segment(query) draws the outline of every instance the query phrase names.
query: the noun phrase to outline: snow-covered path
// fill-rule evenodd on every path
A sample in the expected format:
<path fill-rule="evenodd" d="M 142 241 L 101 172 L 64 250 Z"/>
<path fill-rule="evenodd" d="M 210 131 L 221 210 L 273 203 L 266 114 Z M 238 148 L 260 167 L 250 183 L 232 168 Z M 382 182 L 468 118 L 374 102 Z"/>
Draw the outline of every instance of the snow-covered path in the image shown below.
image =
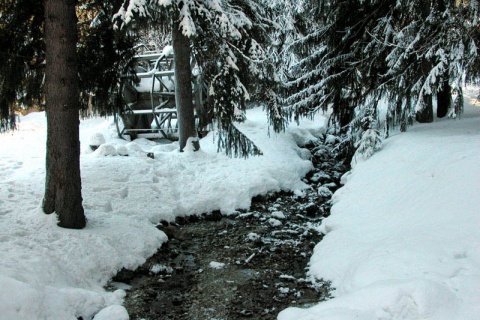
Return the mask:
<path fill-rule="evenodd" d="M 478 101 L 466 99 L 466 112 L 462 120 L 438 120 L 432 124 L 416 125 L 403 134 L 399 134 L 385 141 L 383 149 L 365 162 L 357 163 L 345 186 L 335 193 L 331 216 L 324 220 L 322 229 L 327 235 L 317 246 L 310 263 L 310 275 L 332 281 L 332 286 L 336 288 L 335 298 L 308 309 L 290 308 L 280 314 L 279 320 L 346 319 L 402 319 L 469 320 L 480 319 L 480 206 L 480 109 Z M 469 91 L 473 97 L 478 91 Z"/>

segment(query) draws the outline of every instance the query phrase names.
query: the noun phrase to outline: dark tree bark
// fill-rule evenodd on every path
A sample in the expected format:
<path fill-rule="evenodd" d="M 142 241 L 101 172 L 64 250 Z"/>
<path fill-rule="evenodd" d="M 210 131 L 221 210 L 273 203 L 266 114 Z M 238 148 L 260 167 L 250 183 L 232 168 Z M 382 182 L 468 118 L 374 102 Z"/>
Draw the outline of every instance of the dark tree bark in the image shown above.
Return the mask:
<path fill-rule="evenodd" d="M 417 122 L 422 123 L 429 123 L 433 122 L 434 119 L 433 114 L 433 110 L 432 95 L 425 95 L 424 94 L 423 99 L 424 108 L 416 113 L 416 118 Z"/>
<path fill-rule="evenodd" d="M 441 87 L 437 94 L 437 107 L 436 114 L 437 112 L 437 117 L 442 118 L 446 116 L 451 105 L 451 87 L 449 83 L 449 74 L 448 67 L 443 76 L 443 80 L 441 82 Z M 434 7 L 440 14 L 445 12 L 447 8 L 447 0 L 438 0 L 433 2 Z"/>
<path fill-rule="evenodd" d="M 337 120 L 339 125 L 341 128 L 345 127 L 352 121 L 353 117 L 353 108 L 349 107 L 346 101 L 342 100 L 340 93 L 336 93 L 333 100 L 333 112 Z"/>
<path fill-rule="evenodd" d="M 79 229 L 85 227 L 86 221 L 82 204 L 80 166 L 79 115 L 78 66 L 76 51 L 77 37 L 77 21 L 75 8 L 76 0 L 45 0 L 45 34 L 46 56 L 45 89 L 47 117 L 46 185 L 43 203 L 43 211 L 48 214 L 55 212 L 58 216 L 60 227 Z"/>
<path fill-rule="evenodd" d="M 443 81 L 443 84 L 440 90 L 437 94 L 437 117 L 442 118 L 446 116 L 451 106 L 451 87 L 448 81 L 448 79 L 447 79 Z"/>
<path fill-rule="evenodd" d="M 416 113 L 416 121 L 420 123 L 429 123 L 433 122 L 434 118 L 433 113 L 433 108 L 432 95 L 430 94 L 423 94 L 422 98 L 423 108 Z M 427 61 L 423 61 L 421 65 L 422 71 L 422 72 L 425 77 L 430 73 L 432 66 L 431 62 Z"/>
<path fill-rule="evenodd" d="M 174 23 L 172 30 L 172 41 L 174 53 L 175 73 L 175 97 L 178 119 L 179 138 L 180 150 L 181 152 L 185 148 L 188 138 L 196 138 L 195 120 L 192 87 L 192 78 L 190 62 L 191 53 L 190 42 L 188 38 L 179 29 L 179 25 Z M 199 150 L 199 145 L 198 140 L 195 139 L 194 144 L 194 150 Z"/>

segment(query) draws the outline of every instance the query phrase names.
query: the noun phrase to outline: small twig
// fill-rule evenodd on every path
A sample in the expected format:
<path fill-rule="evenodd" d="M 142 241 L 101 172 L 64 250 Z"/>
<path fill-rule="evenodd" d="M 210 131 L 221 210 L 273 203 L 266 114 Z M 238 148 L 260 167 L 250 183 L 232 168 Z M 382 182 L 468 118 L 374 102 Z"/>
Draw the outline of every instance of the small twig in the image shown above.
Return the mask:
<path fill-rule="evenodd" d="M 257 253 L 255 253 L 251 254 L 245 261 L 245 264 L 248 264 L 253 258 L 256 254 Z"/>

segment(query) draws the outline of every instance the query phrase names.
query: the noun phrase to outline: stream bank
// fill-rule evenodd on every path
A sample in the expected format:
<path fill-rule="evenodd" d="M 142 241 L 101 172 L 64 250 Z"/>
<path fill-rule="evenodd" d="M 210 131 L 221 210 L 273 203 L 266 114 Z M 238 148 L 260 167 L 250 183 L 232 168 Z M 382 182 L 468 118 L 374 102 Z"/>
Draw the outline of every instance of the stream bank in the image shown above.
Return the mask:
<path fill-rule="evenodd" d="M 157 227 L 168 235 L 169 241 L 161 247 L 157 253 L 135 271 L 121 270 L 106 289 L 114 290 L 120 288 L 127 292 L 124 305 L 127 309 L 131 319 L 267 319 L 275 319 L 280 311 L 290 306 L 307 306 L 329 298 L 330 285 L 325 282 L 306 278 L 306 268 L 314 246 L 321 241 L 322 235 L 316 230 L 323 218 L 329 215 L 332 193 L 340 187 L 340 177 L 350 168 L 333 157 L 333 144 L 317 144 L 309 146 L 314 167 L 304 180 L 310 187 L 302 192 L 291 193 L 281 192 L 253 198 L 251 209 L 224 216 L 219 212 L 184 218 L 179 218 L 173 223 L 164 222 Z"/>

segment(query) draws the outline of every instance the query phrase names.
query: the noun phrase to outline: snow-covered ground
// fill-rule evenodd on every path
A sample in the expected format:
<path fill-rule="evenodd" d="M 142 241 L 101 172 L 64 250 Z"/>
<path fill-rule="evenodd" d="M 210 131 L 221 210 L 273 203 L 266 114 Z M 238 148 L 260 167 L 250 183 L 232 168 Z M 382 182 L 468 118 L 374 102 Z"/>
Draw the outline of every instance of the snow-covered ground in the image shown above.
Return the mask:
<path fill-rule="evenodd" d="M 321 243 L 317 245 L 310 263 L 309 275 L 330 280 L 335 288 L 334 298 L 307 309 L 289 308 L 279 315 L 278 320 L 422 319 L 449 320 L 480 320 L 480 103 L 466 96 L 466 112 L 462 120 L 437 120 L 432 124 L 416 125 L 406 133 L 396 135 L 385 141 L 383 149 L 366 161 L 357 163 L 351 173 L 346 179 L 346 185 L 335 193 L 331 216 L 323 221 L 322 230 L 326 235 Z M 469 96 L 474 97 L 478 90 L 469 90 Z"/>
<path fill-rule="evenodd" d="M 165 234 L 156 228 L 155 224 L 162 220 L 172 221 L 177 217 L 219 210 L 226 214 L 240 208 L 249 208 L 252 196 L 282 189 L 295 191 L 306 187 L 301 179 L 312 167 L 307 150 L 298 147 L 324 130 L 325 118 L 319 117 L 315 122 L 305 121 L 299 126 L 292 124 L 286 133 L 269 134 L 266 117 L 259 108 L 249 112 L 247 121 L 240 128 L 263 150 L 264 156 L 245 159 L 231 159 L 217 152 L 212 134 L 201 140 L 201 151 L 179 153 L 177 144 L 158 144 L 141 138 L 131 143 L 117 138 L 111 119 L 92 119 L 81 121 L 81 142 L 82 146 L 81 165 L 84 206 L 88 222 L 84 230 L 68 230 L 57 227 L 55 215 L 44 215 L 40 209 L 44 190 L 46 125 L 44 113 L 33 113 L 21 118 L 18 131 L 0 135 L 0 319 L 90 319 L 96 314 L 95 319 L 119 320 L 128 318 L 127 312 L 121 305 L 125 292 L 121 290 L 109 294 L 102 287 L 122 267 L 133 269 L 141 264 L 167 240 Z M 97 138 L 100 132 L 107 142 L 93 153 L 88 146 L 92 137 Z M 129 157 L 105 155 L 127 153 Z M 146 152 L 154 152 L 154 159 L 147 157 Z"/>
<path fill-rule="evenodd" d="M 124 292 L 106 293 L 102 287 L 121 267 L 136 268 L 166 240 L 166 236 L 153 226 L 160 220 L 217 210 L 229 213 L 238 208 L 248 208 L 253 195 L 281 189 L 296 190 L 305 187 L 301 179 L 311 167 L 306 150 L 298 148 L 296 142 L 301 143 L 322 131 L 325 119 L 294 125 L 285 133 L 268 136 L 265 116 L 257 109 L 252 111 L 242 129 L 264 151 L 264 156 L 247 159 L 230 159 L 218 153 L 212 136 L 202 139 L 202 151 L 179 153 L 176 144 L 157 144 L 141 139 L 131 143 L 117 139 L 110 119 L 92 119 L 81 122 L 83 197 L 88 223 L 85 230 L 67 230 L 56 227 L 55 217 L 44 215 L 40 208 L 44 188 L 45 118 L 41 112 L 21 118 L 20 131 L 0 135 L 0 319 L 88 319 L 101 310 L 95 319 L 127 319 L 128 315 L 121 305 Z M 416 125 L 406 133 L 398 134 L 385 141 L 383 149 L 367 160 L 356 164 L 344 187 L 335 193 L 332 214 L 321 227 L 326 236 L 316 248 L 310 263 L 309 275 L 333 281 L 334 299 L 309 308 L 288 308 L 279 315 L 279 320 L 336 319 L 447 319 L 469 320 L 480 319 L 480 250 L 480 107 L 466 97 L 466 113 L 461 120 L 439 120 L 432 124 Z M 90 136 L 102 132 L 109 146 L 92 153 L 88 147 Z M 103 155 L 128 151 L 129 157 Z M 145 152 L 154 152 L 155 159 L 148 158 Z"/>

